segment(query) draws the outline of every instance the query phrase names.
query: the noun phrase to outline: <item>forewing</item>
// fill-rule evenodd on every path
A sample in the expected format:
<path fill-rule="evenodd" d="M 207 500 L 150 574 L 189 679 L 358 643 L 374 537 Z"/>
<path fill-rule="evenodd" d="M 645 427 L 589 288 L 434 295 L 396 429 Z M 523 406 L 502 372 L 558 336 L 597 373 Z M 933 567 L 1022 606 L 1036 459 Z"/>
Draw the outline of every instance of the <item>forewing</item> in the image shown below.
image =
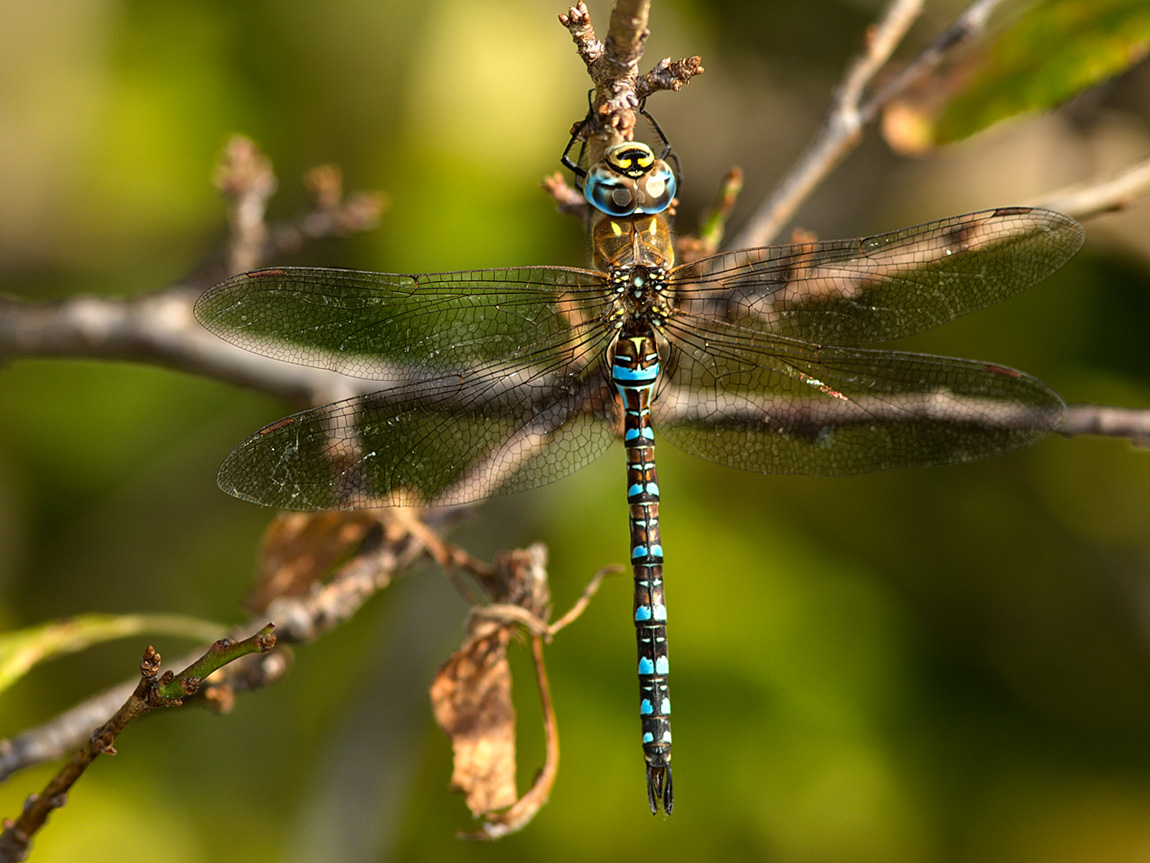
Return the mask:
<path fill-rule="evenodd" d="M 227 341 L 264 356 L 370 379 L 399 380 L 410 378 L 412 369 L 433 372 L 464 371 L 492 360 L 530 354 L 542 344 L 552 343 L 593 316 L 601 301 L 604 276 L 593 271 L 555 267 L 526 267 L 416 275 L 403 275 L 324 268 L 280 268 L 260 270 L 235 276 L 209 289 L 196 303 L 195 314 L 205 327 Z"/>
<path fill-rule="evenodd" d="M 954 318 L 1004 300 L 1050 275 L 1075 254 L 1085 240 L 1081 226 L 1066 216 L 1042 209 L 1010 208 L 967 214 L 868 238 L 767 247 L 723 253 L 682 266 L 669 277 L 682 313 L 711 318 L 759 331 L 822 344 L 845 345 L 871 344 L 921 333 Z"/>
<path fill-rule="evenodd" d="M 992 456 L 1030 444 L 1061 426 L 1066 407 L 1057 393 L 1038 380 L 1009 368 L 977 361 L 899 352 L 818 346 L 713 323 L 705 339 L 694 330 L 668 327 L 668 336 L 677 348 L 667 384 L 652 408 L 656 427 L 672 444 L 696 456 L 734 467 L 768 473 L 846 475 L 893 468 L 961 462 Z"/>

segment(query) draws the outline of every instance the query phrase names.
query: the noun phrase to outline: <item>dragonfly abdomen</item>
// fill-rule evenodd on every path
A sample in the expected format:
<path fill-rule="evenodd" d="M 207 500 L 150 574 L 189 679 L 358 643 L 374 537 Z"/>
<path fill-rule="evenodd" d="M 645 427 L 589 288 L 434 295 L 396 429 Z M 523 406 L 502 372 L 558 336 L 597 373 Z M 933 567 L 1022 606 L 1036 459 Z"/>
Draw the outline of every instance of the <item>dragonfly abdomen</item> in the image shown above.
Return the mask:
<path fill-rule="evenodd" d="M 650 420 L 650 401 L 659 373 L 659 358 L 651 326 L 640 323 L 626 326 L 616 343 L 611 369 L 612 381 L 622 400 L 627 471 L 631 558 L 634 580 L 634 619 L 637 641 L 642 743 L 646 762 L 649 804 L 654 814 L 661 807 L 668 813 L 672 810 L 670 710 L 665 600 L 662 575 L 663 555 L 659 525 L 659 492 L 655 462 L 653 431 Z"/>

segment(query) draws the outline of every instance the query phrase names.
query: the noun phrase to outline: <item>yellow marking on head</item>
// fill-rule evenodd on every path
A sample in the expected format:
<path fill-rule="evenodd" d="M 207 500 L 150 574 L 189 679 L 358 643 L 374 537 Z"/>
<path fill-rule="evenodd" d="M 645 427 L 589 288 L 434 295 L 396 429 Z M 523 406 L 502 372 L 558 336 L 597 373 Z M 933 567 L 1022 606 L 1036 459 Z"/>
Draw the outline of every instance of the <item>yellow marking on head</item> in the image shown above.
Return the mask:
<path fill-rule="evenodd" d="M 655 163 L 655 158 L 652 150 L 645 144 L 634 142 L 625 142 L 609 147 L 602 158 L 615 172 L 634 179 L 638 179 L 648 172 Z"/>

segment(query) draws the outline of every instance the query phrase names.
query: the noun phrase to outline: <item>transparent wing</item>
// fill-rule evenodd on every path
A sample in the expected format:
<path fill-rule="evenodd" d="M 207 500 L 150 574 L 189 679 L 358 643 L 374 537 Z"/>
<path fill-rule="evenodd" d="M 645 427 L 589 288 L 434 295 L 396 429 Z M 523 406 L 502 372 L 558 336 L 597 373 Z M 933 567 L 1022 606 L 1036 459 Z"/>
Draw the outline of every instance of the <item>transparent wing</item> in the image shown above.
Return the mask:
<path fill-rule="evenodd" d="M 441 372 L 464 370 L 476 364 L 531 352 L 539 345 L 563 340 L 569 331 L 601 313 L 604 275 L 592 271 L 557 267 L 527 267 L 415 275 L 403 275 L 324 268 L 272 268 L 238 275 L 209 289 L 196 303 L 195 314 L 205 327 L 225 340 L 261 355 L 295 363 L 329 369 L 362 378 L 385 380 L 408 379 L 412 367 Z"/>
<path fill-rule="evenodd" d="M 759 472 L 842 475 L 894 468 L 961 462 L 992 456 L 1030 444 L 1061 426 L 1066 406 L 1056 392 L 1038 380 L 1008 368 L 983 362 L 900 352 L 818 346 L 709 321 L 704 333 L 673 320 L 666 333 L 676 348 L 667 384 L 652 408 L 656 426 L 672 444 L 696 456 L 730 466 Z"/>
<path fill-rule="evenodd" d="M 528 489 L 559 479 L 597 458 L 614 440 L 614 401 L 600 363 L 606 336 L 571 343 L 562 359 L 538 370 L 492 363 L 466 376 L 454 375 L 389 389 L 299 413 L 272 424 L 244 441 L 226 458 L 217 478 L 222 489 L 238 497 L 274 507 L 299 510 L 342 509 L 389 505 L 446 505 Z"/>
<path fill-rule="evenodd" d="M 867 238 L 748 249 L 719 254 L 676 268 L 670 277 L 678 308 L 686 315 L 716 319 L 748 328 L 822 344 L 847 345 L 872 344 L 923 332 L 959 316 L 1007 299 L 1051 274 L 1073 256 L 1085 240 L 1081 226 L 1066 216 L 1041 209 L 1009 208 L 968 214 Z"/>

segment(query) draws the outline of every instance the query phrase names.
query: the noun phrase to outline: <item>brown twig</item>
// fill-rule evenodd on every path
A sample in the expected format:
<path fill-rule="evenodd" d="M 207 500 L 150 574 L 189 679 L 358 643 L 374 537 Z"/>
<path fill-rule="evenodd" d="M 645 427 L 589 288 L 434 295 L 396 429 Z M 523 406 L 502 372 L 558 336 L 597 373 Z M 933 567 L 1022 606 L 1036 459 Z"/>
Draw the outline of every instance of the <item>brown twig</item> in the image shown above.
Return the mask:
<path fill-rule="evenodd" d="M 727 222 L 733 210 L 743 186 L 743 171 L 736 167 L 728 171 L 721 182 L 719 190 L 710 208 L 700 220 L 699 230 L 695 236 L 679 236 L 676 247 L 680 261 L 688 262 L 713 253 L 719 249 L 726 229 Z"/>
<path fill-rule="evenodd" d="M 699 55 L 674 61 L 667 57 L 659 61 L 654 68 L 639 79 L 636 86 L 636 95 L 641 103 L 652 93 L 664 90 L 677 92 L 696 75 L 704 72 Z"/>
<path fill-rule="evenodd" d="M 1150 447 L 1150 410 L 1081 403 L 1069 405 L 1066 419 L 1061 430 L 1062 434 L 1068 436 L 1086 434 L 1127 439 L 1136 446 Z"/>
<path fill-rule="evenodd" d="M 922 0 L 893 0 L 879 21 L 868 30 L 862 53 L 852 62 L 835 92 L 818 136 L 774 192 L 754 213 L 746 226 L 732 240 L 730 248 L 749 248 L 769 244 L 808 197 L 861 141 L 863 131 L 875 121 L 884 107 L 935 68 L 947 53 L 982 31 L 990 14 L 1003 0 L 976 0 L 953 23 L 886 85 L 864 101 L 865 93 L 921 11 Z"/>
<path fill-rule="evenodd" d="M 248 637 L 259 625 L 255 621 L 275 619 L 280 646 L 310 642 L 350 619 L 374 594 L 388 585 L 400 573 L 408 570 L 422 559 L 426 549 L 420 536 L 403 528 L 403 523 L 381 512 L 382 533 L 377 542 L 365 544 L 322 583 L 297 596 L 283 595 L 265 603 L 253 620 L 235 628 L 229 638 L 238 641 Z M 75 749 L 94 727 L 104 723 L 137 685 L 130 681 L 92 697 L 48 721 L 0 743 L 0 781 L 23 768 L 60 758 Z M 278 680 L 287 671 L 289 656 L 282 649 L 274 653 L 229 665 L 213 676 L 210 688 L 203 693 L 214 708 L 226 711 L 235 693 L 255 690 Z M 427 520 L 438 529 L 447 530 L 459 517 L 458 510 L 443 509 L 431 514 Z M 193 663 L 198 653 L 181 662 Z"/>
<path fill-rule="evenodd" d="M 605 578 L 610 575 L 615 575 L 624 571 L 622 566 L 613 564 L 603 567 L 594 574 L 573 607 L 554 623 L 550 623 L 536 611 L 521 604 L 495 603 L 484 605 L 474 605 L 471 616 L 480 619 L 519 626 L 534 637 L 540 637 L 548 644 L 558 632 L 578 619 L 584 612 Z"/>
<path fill-rule="evenodd" d="M 587 210 L 588 205 L 585 198 L 579 190 L 568 184 L 562 174 L 557 171 L 543 179 L 542 189 L 556 202 L 559 212 L 584 216 Z"/>
<path fill-rule="evenodd" d="M 586 5 L 582 1 L 558 18 L 570 32 L 579 54 L 587 66 L 594 90 L 590 123 L 582 132 L 588 142 L 591 161 L 597 161 L 605 148 L 616 141 L 633 139 L 636 122 L 636 111 L 647 96 L 658 90 L 678 90 L 694 76 L 704 71 L 698 56 L 674 61 L 665 58 L 650 72 L 640 78 L 637 68 L 649 34 L 648 23 L 651 0 L 618 0 L 612 10 L 607 37 L 604 43 L 597 42 Z"/>
<path fill-rule="evenodd" d="M 1145 159 L 1109 177 L 1078 184 L 1045 194 L 1034 201 L 1032 205 L 1065 213 L 1079 219 L 1124 209 L 1134 200 L 1145 195 L 1150 189 L 1150 159 Z"/>
<path fill-rule="evenodd" d="M 396 510 L 382 510 L 378 513 L 383 529 L 380 541 L 368 544 L 345 563 L 326 581 L 304 595 L 296 597 L 278 597 L 268 603 L 264 613 L 278 622 L 281 640 L 287 643 L 307 643 L 315 640 L 353 617 L 372 596 L 389 585 L 399 573 L 407 571 L 428 554 L 428 547 L 419 533 L 406 529 L 405 517 L 395 518 Z M 446 530 L 458 519 L 458 510 L 442 509 L 429 514 L 427 520 L 441 530 Z"/>
<path fill-rule="evenodd" d="M 619 574 L 625 571 L 623 566 L 613 564 L 602 568 L 595 573 L 576 602 L 569 611 L 549 626 L 549 635 L 553 636 L 581 616 L 594 596 L 606 576 Z"/>
<path fill-rule="evenodd" d="M 160 655 L 149 645 L 140 664 L 140 680 L 119 710 L 90 736 L 87 741 L 45 786 L 41 793 L 28 799 L 19 818 L 5 821 L 5 828 L 0 837 L 0 863 L 8 863 L 25 859 L 33 837 L 46 823 L 51 812 L 65 805 L 68 791 L 100 754 L 115 754 L 114 742 L 133 719 L 158 708 L 183 704 L 183 698 L 196 694 L 207 676 L 245 655 L 270 651 L 277 641 L 270 624 L 249 638 L 239 642 L 226 639 L 217 642 L 180 674 L 169 672 L 159 676 Z"/>
<path fill-rule="evenodd" d="M 215 184 L 227 201 L 230 232 L 228 268 L 231 272 L 243 272 L 259 266 L 267 239 L 267 226 L 265 220 L 267 204 L 278 186 L 271 162 L 249 137 L 235 135 L 227 141 L 214 178 Z"/>

